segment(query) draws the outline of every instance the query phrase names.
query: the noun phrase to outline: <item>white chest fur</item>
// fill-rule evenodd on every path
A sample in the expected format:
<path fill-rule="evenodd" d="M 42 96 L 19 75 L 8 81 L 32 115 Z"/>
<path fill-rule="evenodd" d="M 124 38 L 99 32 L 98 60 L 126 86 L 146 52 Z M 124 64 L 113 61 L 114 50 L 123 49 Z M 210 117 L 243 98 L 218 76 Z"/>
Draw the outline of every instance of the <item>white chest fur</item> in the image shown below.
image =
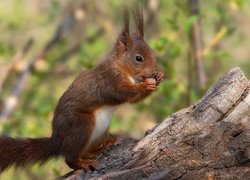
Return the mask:
<path fill-rule="evenodd" d="M 96 118 L 95 127 L 92 134 L 90 141 L 91 143 L 93 142 L 101 136 L 109 127 L 110 123 L 113 113 L 116 109 L 116 106 L 105 106 L 97 110 L 95 114 Z"/>

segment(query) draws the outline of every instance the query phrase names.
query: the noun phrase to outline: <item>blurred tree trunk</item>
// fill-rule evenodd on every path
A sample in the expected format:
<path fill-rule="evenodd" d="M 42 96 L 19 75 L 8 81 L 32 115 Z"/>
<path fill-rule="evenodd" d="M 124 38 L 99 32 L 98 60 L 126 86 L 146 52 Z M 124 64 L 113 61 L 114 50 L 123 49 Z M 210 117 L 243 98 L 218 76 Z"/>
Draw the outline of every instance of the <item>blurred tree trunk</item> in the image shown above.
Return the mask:
<path fill-rule="evenodd" d="M 118 144 L 98 156 L 97 159 L 102 165 L 100 169 L 93 172 L 86 173 L 82 172 L 77 174 L 69 175 L 66 179 L 165 179 L 190 179 L 195 180 L 206 179 L 210 180 L 217 179 L 249 179 L 250 175 L 250 83 L 239 68 L 232 68 L 227 74 L 217 81 L 195 105 L 181 110 L 165 119 L 161 124 L 146 133 L 145 137 L 139 141 L 128 139 L 124 139 Z"/>
<path fill-rule="evenodd" d="M 205 86 L 207 78 L 206 76 L 204 64 L 203 59 L 203 40 L 201 27 L 200 16 L 200 6 L 199 8 L 200 1 L 198 0 L 188 0 L 188 7 L 190 16 L 196 17 L 195 21 L 193 22 L 190 37 L 190 42 L 191 48 L 190 50 L 192 59 L 194 59 L 195 68 L 195 72 L 194 83 L 190 83 L 193 84 L 194 84 L 199 93 Z M 193 69 L 189 69 L 189 71 L 193 71 Z"/>
<path fill-rule="evenodd" d="M 211 44 L 210 45 L 210 51 L 216 52 L 220 52 L 222 50 L 221 46 L 221 42 L 223 38 L 227 33 L 227 30 L 225 21 L 226 21 L 224 17 L 223 12 L 222 14 L 217 21 L 214 26 L 215 36 L 212 40 Z M 217 57 L 216 57 L 211 61 L 213 61 L 212 68 L 213 69 L 212 73 L 207 76 L 211 77 L 211 80 L 215 80 L 214 79 L 219 72 L 222 66 L 221 62 L 221 58 Z M 218 4 L 216 7 L 216 8 L 218 12 L 222 12 L 226 11 L 224 5 L 225 7 L 224 3 L 222 4 Z"/>

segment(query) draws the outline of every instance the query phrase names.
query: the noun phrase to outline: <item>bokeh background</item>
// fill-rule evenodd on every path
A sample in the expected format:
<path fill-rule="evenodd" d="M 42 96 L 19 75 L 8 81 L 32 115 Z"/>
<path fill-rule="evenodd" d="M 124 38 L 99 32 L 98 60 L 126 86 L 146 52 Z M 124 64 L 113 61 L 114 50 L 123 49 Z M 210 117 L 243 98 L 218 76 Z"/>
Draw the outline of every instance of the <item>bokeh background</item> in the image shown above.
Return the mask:
<path fill-rule="evenodd" d="M 110 130 L 114 133 L 128 134 L 133 137 L 138 138 L 142 137 L 146 131 L 162 121 L 168 115 L 197 101 L 211 84 L 232 67 L 240 66 L 249 79 L 250 75 L 250 0 L 212 0 L 208 1 L 194 0 L 184 0 L 180 1 L 168 0 L 157 0 L 131 1 L 107 0 L 103 1 L 95 0 L 1 0 L 0 5 L 0 133 L 18 137 L 38 137 L 49 136 L 51 132 L 51 121 L 55 107 L 59 98 L 65 90 L 79 73 L 96 65 L 110 52 L 122 27 L 122 10 L 126 7 L 132 10 L 137 2 L 143 9 L 145 20 L 145 40 L 153 49 L 156 55 L 160 69 L 166 74 L 166 79 L 160 86 L 158 91 L 143 101 L 135 105 L 125 104 L 114 115 Z M 68 172 L 68 168 L 61 159 L 51 161 L 42 168 L 37 165 L 20 170 L 11 169 L 0 175 L 0 179 L 53 179 Z"/>

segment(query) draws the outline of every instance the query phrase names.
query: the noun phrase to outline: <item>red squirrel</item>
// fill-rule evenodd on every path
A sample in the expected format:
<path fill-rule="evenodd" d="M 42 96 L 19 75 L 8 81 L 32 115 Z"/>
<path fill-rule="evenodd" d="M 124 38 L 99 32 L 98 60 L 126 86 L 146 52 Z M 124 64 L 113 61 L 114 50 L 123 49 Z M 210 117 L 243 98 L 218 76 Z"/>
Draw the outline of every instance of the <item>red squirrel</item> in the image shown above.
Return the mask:
<path fill-rule="evenodd" d="M 111 118 L 113 113 L 117 106 L 127 102 L 133 103 L 142 100 L 156 90 L 158 85 L 162 81 L 164 74 L 158 70 L 155 56 L 152 50 L 144 41 L 143 18 L 142 11 L 138 9 L 134 13 L 134 18 L 136 30 L 132 35 L 129 30 L 129 16 L 128 12 L 124 12 L 124 26 L 109 56 L 101 63 L 92 69 L 82 72 L 73 82 L 60 98 L 55 110 L 52 125 L 52 133 L 51 137 L 39 138 L 14 138 L 6 136 L 0 136 L 0 173 L 11 166 L 21 167 L 38 162 L 43 163 L 53 157 L 63 156 L 67 165 L 74 170 L 81 169 L 88 169 L 89 166 L 96 166 L 95 160 L 88 160 L 88 155 L 97 150 L 105 141 Z"/>

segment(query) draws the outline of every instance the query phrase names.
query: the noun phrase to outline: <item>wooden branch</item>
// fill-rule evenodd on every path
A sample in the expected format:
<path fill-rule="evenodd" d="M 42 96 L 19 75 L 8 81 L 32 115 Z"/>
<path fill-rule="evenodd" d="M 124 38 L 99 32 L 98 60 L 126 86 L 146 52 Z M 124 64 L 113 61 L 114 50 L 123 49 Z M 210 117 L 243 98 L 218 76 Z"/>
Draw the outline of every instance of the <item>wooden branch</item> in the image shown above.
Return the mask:
<path fill-rule="evenodd" d="M 208 55 L 209 53 L 215 49 L 216 49 L 216 48 L 221 41 L 228 31 L 228 29 L 224 26 L 221 25 L 220 30 L 219 28 L 218 33 L 217 31 L 215 35 L 211 40 L 211 41 L 206 49 L 204 49 L 202 55 L 203 57 Z"/>
<path fill-rule="evenodd" d="M 98 156 L 97 159 L 101 164 L 101 168 L 92 172 L 84 173 L 72 174 L 65 179 L 159 179 L 181 179 L 186 180 L 190 179 L 194 180 L 205 179 L 249 179 L 250 175 L 250 83 L 239 68 L 233 68 L 215 83 L 199 101 L 194 105 L 179 111 L 165 119 L 161 124 L 149 131 L 145 137 L 139 141 L 128 139 L 121 140 L 120 143 L 112 147 Z"/>

